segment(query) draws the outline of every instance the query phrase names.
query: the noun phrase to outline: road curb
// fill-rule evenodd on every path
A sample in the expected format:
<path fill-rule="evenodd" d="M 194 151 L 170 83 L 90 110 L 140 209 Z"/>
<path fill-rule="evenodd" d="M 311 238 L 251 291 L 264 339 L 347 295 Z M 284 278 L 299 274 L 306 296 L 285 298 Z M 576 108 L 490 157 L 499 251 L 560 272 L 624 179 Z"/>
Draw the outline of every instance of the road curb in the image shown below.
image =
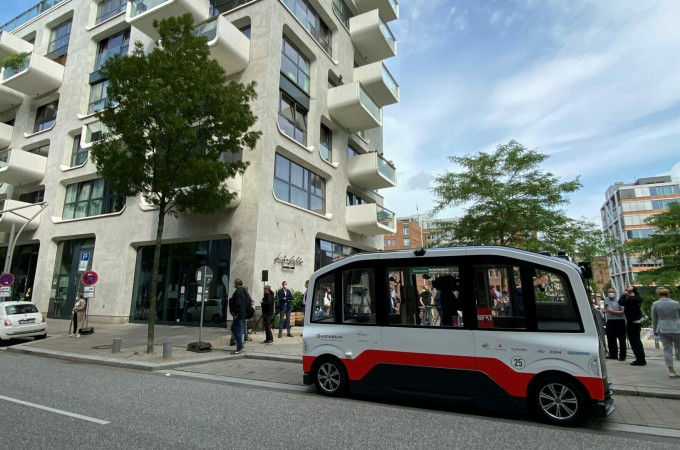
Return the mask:
<path fill-rule="evenodd" d="M 638 388 L 634 386 L 628 386 L 624 385 L 624 386 L 613 387 L 613 391 L 614 395 L 623 395 L 632 396 L 649 397 L 671 399 L 680 399 L 680 389 L 656 388 Z"/>

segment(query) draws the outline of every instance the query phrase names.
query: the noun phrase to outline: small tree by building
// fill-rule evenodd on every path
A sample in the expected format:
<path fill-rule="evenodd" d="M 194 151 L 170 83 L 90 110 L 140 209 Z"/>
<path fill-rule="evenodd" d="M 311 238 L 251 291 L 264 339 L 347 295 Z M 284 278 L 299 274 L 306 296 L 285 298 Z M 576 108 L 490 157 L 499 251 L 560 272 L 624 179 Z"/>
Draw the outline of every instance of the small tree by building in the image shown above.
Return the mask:
<path fill-rule="evenodd" d="M 91 154 L 99 175 L 106 179 L 116 192 L 130 196 L 141 195 L 145 200 L 158 208 L 158 220 L 153 261 L 151 293 L 149 303 L 147 353 L 153 353 L 154 331 L 159 261 L 165 218 L 167 214 L 178 215 L 188 212 L 202 214 L 212 213 L 226 206 L 236 195 L 225 187 L 226 180 L 246 170 L 247 163 L 241 161 L 227 162 L 220 156 L 254 147 L 261 133 L 249 130 L 257 121 L 248 103 L 256 97 L 255 83 L 245 84 L 229 81 L 220 65 L 210 58 L 206 37 L 193 35 L 193 18 L 188 14 L 178 18 L 170 18 L 154 24 L 159 31 L 161 45 L 146 54 L 141 43 L 137 41 L 131 55 L 115 56 L 103 65 L 102 74 L 109 82 L 107 93 L 109 107 L 98 113 L 98 118 L 108 129 L 103 138 L 94 144 Z"/>

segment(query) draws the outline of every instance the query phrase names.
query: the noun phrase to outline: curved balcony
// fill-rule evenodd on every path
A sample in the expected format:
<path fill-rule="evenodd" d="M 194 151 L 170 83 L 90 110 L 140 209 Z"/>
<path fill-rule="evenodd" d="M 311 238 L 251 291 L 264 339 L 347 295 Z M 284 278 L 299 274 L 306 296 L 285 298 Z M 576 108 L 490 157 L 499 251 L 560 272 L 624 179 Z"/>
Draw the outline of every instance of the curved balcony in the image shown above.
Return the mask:
<path fill-rule="evenodd" d="M 6 148 L 10 146 L 13 134 L 14 128 L 13 126 L 2 123 L 0 123 L 0 149 Z"/>
<path fill-rule="evenodd" d="M 377 104 L 382 107 L 399 102 L 399 87 L 395 80 L 382 62 L 378 62 L 355 68 L 353 76 L 354 81 L 358 81 L 375 102 Z"/>
<path fill-rule="evenodd" d="M 194 33 L 199 36 L 205 36 L 208 41 L 208 45 L 211 55 L 224 69 L 227 75 L 235 74 L 245 69 L 249 63 L 250 49 L 250 40 L 224 16 L 220 15 L 214 19 L 200 25 L 195 28 Z"/>
<path fill-rule="evenodd" d="M 360 234 L 370 236 L 396 233 L 396 218 L 394 213 L 374 203 L 346 206 L 346 224 L 349 231 Z"/>
<path fill-rule="evenodd" d="M 23 102 L 24 95 L 17 91 L 13 89 L 0 85 L 0 112 L 3 112 L 9 109 L 19 105 Z"/>
<path fill-rule="evenodd" d="M 17 231 L 27 223 L 25 230 L 31 231 L 38 228 L 42 214 L 39 214 L 28 223 L 28 220 L 37 212 L 41 210 L 41 206 L 15 200 L 8 199 L 0 201 L 0 231 L 5 232 L 10 232 L 13 224 Z M 25 207 L 20 209 L 15 208 Z"/>
<path fill-rule="evenodd" d="M 392 57 L 397 54 L 397 42 L 389 28 L 380 17 L 378 10 L 373 10 L 366 13 L 350 18 L 350 31 L 351 39 L 356 48 L 367 63 L 372 63 Z"/>
<path fill-rule="evenodd" d="M 395 187 L 397 184 L 396 169 L 381 156 L 376 152 L 372 152 L 349 157 L 347 163 L 347 171 L 349 180 L 354 184 L 368 190 Z"/>
<path fill-rule="evenodd" d="M 233 178 L 229 178 L 225 181 L 227 188 L 231 193 L 235 193 L 236 197 L 225 207 L 228 209 L 233 209 L 239 206 L 241 202 L 242 197 L 243 183 L 243 174 L 236 174 Z"/>
<path fill-rule="evenodd" d="M 41 181 L 45 174 L 47 157 L 19 149 L 14 148 L 0 151 L 0 182 L 17 186 L 19 185 L 37 182 Z"/>
<path fill-rule="evenodd" d="M 26 64 L 21 68 L 17 70 L 7 68 L 3 69 L 2 85 L 34 98 L 57 89 L 61 86 L 64 73 L 64 66 L 49 59 L 32 52 L 27 59 Z"/>
<path fill-rule="evenodd" d="M 355 0 L 356 4 L 361 11 L 368 11 L 378 9 L 381 18 L 386 22 L 395 20 L 399 18 L 399 6 L 397 0 Z"/>
<path fill-rule="evenodd" d="M 154 40 L 158 40 L 160 37 L 153 25 L 154 20 L 160 21 L 171 17 L 181 16 L 187 13 L 191 13 L 195 23 L 207 20 L 210 16 L 210 5 L 209 0 L 133 0 L 128 3 L 126 15 L 126 21 L 143 33 Z"/>
<path fill-rule="evenodd" d="M 2 32 L 0 35 L 0 60 L 3 60 L 11 55 L 22 53 L 31 53 L 33 50 L 33 44 L 30 43 L 15 35 L 8 32 Z"/>
<path fill-rule="evenodd" d="M 327 103 L 330 116 L 348 130 L 353 132 L 365 130 L 378 127 L 382 125 L 382 110 L 371 98 L 363 88 L 359 82 L 355 82 L 334 87 L 328 90 L 328 94 Z"/>

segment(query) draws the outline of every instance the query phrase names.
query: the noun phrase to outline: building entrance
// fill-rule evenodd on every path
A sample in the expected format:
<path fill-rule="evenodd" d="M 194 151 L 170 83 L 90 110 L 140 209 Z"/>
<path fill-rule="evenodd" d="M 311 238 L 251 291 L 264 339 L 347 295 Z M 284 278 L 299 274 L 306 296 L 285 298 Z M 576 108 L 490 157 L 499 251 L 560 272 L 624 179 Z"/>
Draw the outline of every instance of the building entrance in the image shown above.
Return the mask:
<path fill-rule="evenodd" d="M 55 272 L 53 277 L 48 312 L 48 318 L 70 318 L 77 293 L 82 291 L 81 273 L 91 270 L 94 253 L 95 238 L 62 241 L 58 245 Z"/>

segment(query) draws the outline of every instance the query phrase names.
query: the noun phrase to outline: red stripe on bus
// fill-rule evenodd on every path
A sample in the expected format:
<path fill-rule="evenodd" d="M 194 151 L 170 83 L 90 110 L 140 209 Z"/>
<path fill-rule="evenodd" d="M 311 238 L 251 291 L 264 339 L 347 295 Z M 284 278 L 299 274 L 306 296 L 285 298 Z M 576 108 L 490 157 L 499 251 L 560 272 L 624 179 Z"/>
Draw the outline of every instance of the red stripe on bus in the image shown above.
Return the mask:
<path fill-rule="evenodd" d="M 525 398 L 528 386 L 531 380 L 536 374 L 517 372 L 498 359 L 474 356 L 457 356 L 374 350 L 366 350 L 354 359 L 341 359 L 347 369 L 349 379 L 353 381 L 359 381 L 378 364 L 390 364 L 464 370 L 474 370 L 483 372 L 510 395 L 516 397 Z M 575 377 L 582 383 L 589 393 L 591 399 L 604 399 L 604 384 L 602 378 L 592 377 Z M 315 357 L 310 356 L 303 356 L 303 369 L 306 373 L 310 373 Z"/>

